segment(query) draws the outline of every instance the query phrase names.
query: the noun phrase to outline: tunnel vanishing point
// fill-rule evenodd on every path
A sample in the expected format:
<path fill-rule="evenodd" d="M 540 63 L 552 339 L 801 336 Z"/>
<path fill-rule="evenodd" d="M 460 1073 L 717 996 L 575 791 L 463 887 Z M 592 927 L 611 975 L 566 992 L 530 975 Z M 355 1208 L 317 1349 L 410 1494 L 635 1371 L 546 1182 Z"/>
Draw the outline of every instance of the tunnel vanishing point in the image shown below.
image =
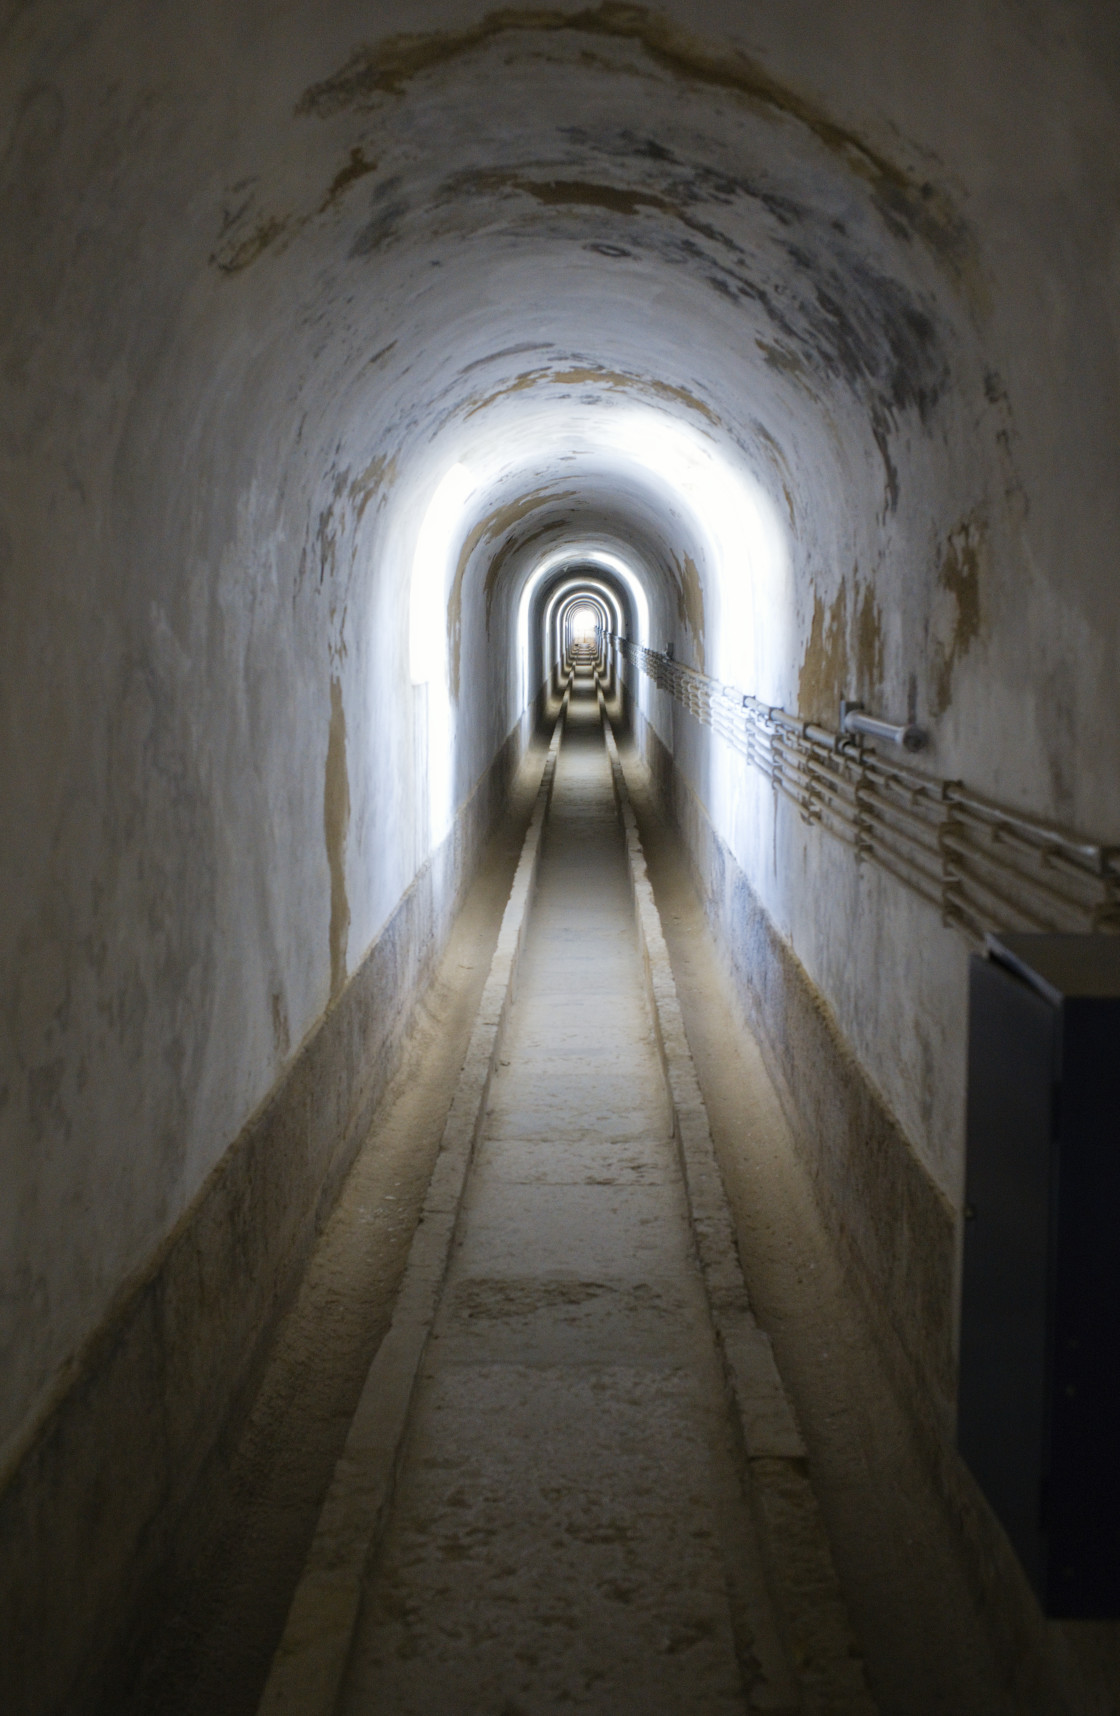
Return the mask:
<path fill-rule="evenodd" d="M 993 930 L 1113 931 L 1120 925 L 1117 544 L 1120 526 L 1120 8 L 1101 0 L 670 0 L 529 9 L 341 0 L 13 0 L 3 10 L 0 948 L 0 1707 L 7 1713 L 322 1711 L 543 1716 L 550 1712 L 1114 1713 L 1120 1706 L 1118 1623 L 1047 1619 L 955 1443 L 969 957 Z"/>

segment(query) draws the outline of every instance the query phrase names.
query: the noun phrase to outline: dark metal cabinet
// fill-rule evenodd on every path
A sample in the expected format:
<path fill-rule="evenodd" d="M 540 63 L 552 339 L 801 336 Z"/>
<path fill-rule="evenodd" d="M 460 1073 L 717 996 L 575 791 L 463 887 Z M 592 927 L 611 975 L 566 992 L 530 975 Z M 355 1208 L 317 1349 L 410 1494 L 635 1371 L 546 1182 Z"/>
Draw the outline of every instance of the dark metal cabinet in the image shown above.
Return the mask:
<path fill-rule="evenodd" d="M 971 960 L 965 1206 L 958 1423 L 959 1449 L 1009 1536 L 1048 1615 L 1111 1617 L 1120 1615 L 1120 938 L 1076 935 L 1007 935 L 989 938 L 988 955 Z"/>

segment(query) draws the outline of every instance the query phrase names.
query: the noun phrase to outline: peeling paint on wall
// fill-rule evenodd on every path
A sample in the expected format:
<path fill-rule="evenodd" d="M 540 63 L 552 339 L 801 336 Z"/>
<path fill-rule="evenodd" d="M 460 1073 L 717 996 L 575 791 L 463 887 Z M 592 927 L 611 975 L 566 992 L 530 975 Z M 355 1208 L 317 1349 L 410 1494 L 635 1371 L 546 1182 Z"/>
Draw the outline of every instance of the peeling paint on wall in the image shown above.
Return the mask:
<path fill-rule="evenodd" d="M 362 146 L 355 146 L 350 149 L 348 162 L 337 172 L 319 206 L 318 212 L 322 213 L 334 205 L 351 185 L 361 178 L 375 171 L 378 164 L 377 160 L 367 161 Z"/>
<path fill-rule="evenodd" d="M 884 671 L 884 642 L 881 613 L 875 598 L 873 587 L 869 582 L 864 588 L 858 602 L 855 619 L 855 647 L 856 679 L 853 689 L 860 698 L 871 698 L 882 682 Z"/>
<path fill-rule="evenodd" d="M 590 206 L 627 216 L 634 215 L 645 206 L 673 214 L 680 214 L 665 198 L 620 186 L 573 180 L 536 180 L 517 175 L 505 175 L 504 182 L 511 188 L 525 192 L 547 206 Z"/>
<path fill-rule="evenodd" d="M 376 171 L 379 162 L 365 159 L 364 144 L 350 146 L 346 161 L 338 168 L 317 204 L 311 209 L 283 214 L 260 212 L 256 206 L 255 179 L 242 181 L 229 192 L 210 262 L 222 273 L 234 276 L 245 271 L 268 251 L 283 251 L 314 217 L 326 213 L 337 205 L 356 182 Z"/>
<path fill-rule="evenodd" d="M 740 249 L 725 233 L 710 223 L 697 220 L 682 203 L 669 197 L 630 186 L 572 179 L 536 179 L 521 174 L 492 171 L 459 175 L 449 184 L 453 194 L 507 190 L 530 196 L 545 207 L 591 208 L 626 217 L 636 217 L 645 209 L 667 216 L 700 235 L 736 253 Z M 595 245 L 601 254 L 626 256 L 632 253 L 622 246 Z"/>
<path fill-rule="evenodd" d="M 554 369 L 543 366 L 524 372 L 485 395 L 475 399 L 464 413 L 466 419 L 485 411 L 497 401 L 544 383 L 565 387 L 601 387 L 604 391 L 638 395 L 684 406 L 714 425 L 719 423 L 718 415 L 704 402 L 686 388 L 651 377 L 623 372 L 600 365 L 590 364 Z"/>
<path fill-rule="evenodd" d="M 942 635 L 934 643 L 932 665 L 932 711 L 935 716 L 942 714 L 951 704 L 954 672 L 960 659 L 966 655 L 981 629 L 981 587 L 988 556 L 987 534 L 983 522 L 971 517 L 949 535 L 938 576 L 939 589 L 949 598 L 948 613 L 942 620 Z"/>
<path fill-rule="evenodd" d="M 741 52 L 707 43 L 662 15 L 641 6 L 610 1 L 574 13 L 551 9 L 500 8 L 463 30 L 395 35 L 356 49 L 337 73 L 308 87 L 296 105 L 296 114 L 324 118 L 349 109 L 369 108 L 379 95 L 400 95 L 410 80 L 514 32 L 591 35 L 636 43 L 658 68 L 681 80 L 720 89 L 799 123 L 852 171 L 870 183 L 884 215 L 896 229 L 919 236 L 931 251 L 958 275 L 974 275 L 971 238 L 964 223 L 944 191 L 926 179 L 917 179 L 805 96 L 774 78 L 764 67 Z"/>
<path fill-rule="evenodd" d="M 861 588 L 857 567 L 852 570 L 853 599 L 849 610 L 848 580 L 844 579 L 828 607 L 816 594 L 809 637 L 800 671 L 799 690 L 799 712 L 805 717 L 833 725 L 837 720 L 840 701 L 847 696 L 874 701 L 884 677 L 884 636 L 881 612 L 870 581 Z"/>
<path fill-rule="evenodd" d="M 339 993 L 345 980 L 350 911 L 346 886 L 345 859 L 350 816 L 350 798 L 346 751 L 346 726 L 341 684 L 337 677 L 332 677 L 330 691 L 331 711 L 324 783 L 324 832 L 330 876 L 330 908 L 329 941 L 331 977 L 330 991 L 332 999 Z"/>
<path fill-rule="evenodd" d="M 512 190 L 548 206 L 596 208 L 627 219 L 652 210 L 720 247 L 718 258 L 687 236 L 674 236 L 664 220 L 647 222 L 641 232 L 627 232 L 630 243 L 675 265 L 718 271 L 705 277 L 754 316 L 761 311 L 775 330 L 773 338 L 753 337 L 766 366 L 819 397 L 840 375 L 864 405 L 884 468 L 887 509 L 898 509 L 900 477 L 889 445 L 901 413 L 914 411 L 926 426 L 947 385 L 948 370 L 939 324 L 929 305 L 899 281 L 884 274 L 836 222 L 824 226 L 788 200 L 775 214 L 776 199 L 751 180 L 717 174 L 702 164 L 673 160 L 664 192 L 587 178 L 537 178 L 506 170 L 470 171 L 448 182 L 449 199 L 460 200 L 465 192 L 490 193 Z M 741 237 L 744 211 L 737 203 L 765 210 L 781 227 L 800 226 L 798 236 L 780 239 L 781 252 L 794 269 L 795 293 L 760 275 L 757 256 L 727 231 L 733 213 Z M 522 391 L 538 380 L 641 389 L 639 378 L 592 372 L 594 365 L 563 371 L 533 370 L 504 385 L 507 392 Z M 618 138 L 595 139 L 595 152 L 618 156 Z M 693 211 L 701 202 L 717 209 L 711 221 L 699 221 Z M 683 402 L 715 421 L 710 409 L 687 394 Z M 471 411 L 484 409 L 500 392 L 475 403 Z M 602 231 L 597 227 L 579 230 L 582 238 Z M 632 254 L 627 249 L 607 246 L 609 253 Z"/>
<path fill-rule="evenodd" d="M 360 525 L 366 510 L 373 499 L 377 496 L 379 505 L 383 503 L 396 478 L 397 470 L 397 455 L 378 455 L 351 481 L 348 493 L 350 501 L 355 507 L 354 528 Z"/>
<path fill-rule="evenodd" d="M 597 542 L 640 566 L 653 644 L 680 634 L 713 671 L 718 562 L 672 470 L 641 476 L 641 418 L 683 423 L 766 489 L 789 533 L 783 575 L 744 594 L 744 686 L 834 724 L 841 695 L 933 726 L 938 767 L 1030 811 L 1120 836 L 1111 688 L 1120 646 L 1109 559 L 1120 503 L 1109 469 L 1118 392 L 1108 245 L 1120 127 L 1076 29 L 1032 46 L 1021 6 L 979 4 L 966 47 L 915 8 L 865 0 L 860 31 L 814 0 L 793 32 L 788 7 L 550 0 L 480 0 L 423 10 L 298 5 L 283 12 L 203 2 L 184 32 L 172 7 L 132 6 L 58 44 L 56 8 L 21 5 L 10 48 L 11 127 L 0 143 L 0 240 L 6 244 L 4 524 L 0 528 L 6 826 L 19 836 L 3 899 L 15 1038 L 0 1047 L 7 1266 L 22 1292 L 1 1309 L 0 1446 L 32 1424 L 56 1379 L 194 1202 L 324 1008 L 349 1033 L 359 992 L 377 1044 L 443 935 L 522 738 L 493 762 L 526 688 L 516 587 L 533 566 Z M 728 850 L 944 1191 L 960 1189 L 961 970 L 938 924 L 885 881 L 849 889 L 848 856 L 721 762 L 705 737 L 676 756 L 680 805 L 706 805 Z M 447 605 L 456 706 L 421 738 L 418 694 L 403 645 L 414 528 L 451 442 L 478 483 L 445 572 L 481 515 L 527 499 L 524 517 L 483 520 Z M 432 757 L 465 804 L 435 862 L 432 789 L 415 774 Z M 526 608 L 532 674 L 539 664 L 550 572 Z M 369 991 L 347 963 L 392 923 Z M 976 248 L 957 211 L 975 223 L 996 317 L 984 318 Z M 426 30 L 351 55 L 363 31 Z M 869 39 L 885 43 L 891 75 L 865 78 Z M 609 414 L 634 429 L 600 452 L 591 445 Z M 650 698 L 648 732 L 672 739 L 672 713 Z M 705 577 L 693 612 L 685 550 Z"/>
<path fill-rule="evenodd" d="M 245 236 L 240 236 L 242 229 L 241 224 L 230 234 L 223 227 L 210 260 L 221 272 L 233 276 L 248 268 L 280 239 L 289 233 L 292 226 L 291 217 L 262 216 Z"/>
<path fill-rule="evenodd" d="M 687 625 L 692 638 L 695 654 L 695 665 L 701 672 L 705 671 L 705 622 L 703 590 L 697 567 L 691 557 L 685 553 L 677 568 L 678 580 L 677 596 L 678 616 L 682 624 Z"/>
<path fill-rule="evenodd" d="M 798 712 L 807 719 L 835 722 L 840 700 L 847 693 L 849 674 L 848 641 L 848 598 L 846 581 L 842 580 L 833 601 L 827 608 L 820 596 L 814 593 L 814 606 L 809 638 L 800 670 L 798 694 Z"/>
<path fill-rule="evenodd" d="M 281 1061 L 286 1060 L 290 1049 L 290 1024 L 283 992 L 274 988 L 271 998 L 271 1014 L 275 1051 Z"/>

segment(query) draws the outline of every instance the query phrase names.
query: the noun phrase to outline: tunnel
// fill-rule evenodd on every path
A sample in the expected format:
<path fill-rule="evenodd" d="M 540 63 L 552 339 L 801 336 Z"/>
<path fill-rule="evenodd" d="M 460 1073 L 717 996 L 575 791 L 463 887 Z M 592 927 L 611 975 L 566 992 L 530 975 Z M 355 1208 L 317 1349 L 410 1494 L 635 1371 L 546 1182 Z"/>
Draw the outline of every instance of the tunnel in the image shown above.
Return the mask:
<path fill-rule="evenodd" d="M 1117 1623 L 1047 1616 L 956 1445 L 970 959 L 998 932 L 1112 933 L 1120 926 L 1117 539 L 1119 12 L 1103 0 L 699 0 L 494 9 L 474 2 L 23 0 L 2 12 L 3 481 L 0 515 L 3 1022 L 0 1026 L 0 1703 L 7 1712 L 486 1711 L 1111 1712 L 1120 1702 Z M 486 1511 L 463 1479 L 468 1532 L 436 1567 L 414 1478 L 428 1420 L 392 1367 L 412 1299 L 432 1287 L 419 1372 L 499 1318 L 461 1272 L 483 1227 L 494 1280 L 517 1238 L 559 1309 L 548 1334 L 524 1312 L 533 1363 L 574 1366 L 515 1411 L 467 1401 L 453 1435 L 512 1437 Z M 613 1245 L 582 1266 L 576 1196 L 553 1186 L 534 1238 L 491 1186 L 499 1146 L 586 1150 L 601 1136 Z M 510 1496 L 600 1481 L 573 1451 L 600 1409 L 575 1371 L 607 1333 L 633 1393 L 602 1406 L 601 1459 L 635 1459 L 576 1558 Z M 708 1405 L 652 1408 L 654 1302 L 671 1251 L 689 1329 L 672 1349 Z M 370 1595 L 394 1554 L 429 1571 L 397 1589 L 392 1674 L 378 1682 Z M 399 1386 L 405 1404 L 375 1507 L 352 1452 Z M 561 1651 L 540 1558 L 589 1581 L 610 1535 L 622 1572 L 570 1600 Z M 501 1601 L 532 1612 L 503 1656 L 481 1543 L 509 1515 Z M 439 1201 L 476 1074 L 462 1203 Z M 663 1256 L 636 1215 L 648 1181 L 667 1187 Z M 351 1678 L 308 1691 L 332 1650 Z"/>

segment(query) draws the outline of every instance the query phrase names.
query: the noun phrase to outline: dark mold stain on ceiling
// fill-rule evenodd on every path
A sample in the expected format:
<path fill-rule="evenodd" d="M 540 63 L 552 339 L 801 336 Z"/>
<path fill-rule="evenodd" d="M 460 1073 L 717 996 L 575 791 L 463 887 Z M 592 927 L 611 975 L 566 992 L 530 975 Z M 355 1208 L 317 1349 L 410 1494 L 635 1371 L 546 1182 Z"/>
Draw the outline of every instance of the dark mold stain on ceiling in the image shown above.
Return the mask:
<path fill-rule="evenodd" d="M 678 79 L 719 90 L 800 125 L 854 174 L 869 183 L 884 218 L 899 236 L 916 236 L 953 272 L 962 276 L 970 271 L 973 247 L 966 225 L 945 192 L 926 179 L 916 177 L 804 95 L 773 77 L 760 63 L 734 48 L 705 41 L 647 7 L 608 0 L 598 6 L 579 10 L 499 8 L 463 30 L 395 35 L 356 49 L 336 73 L 311 85 L 297 101 L 296 114 L 325 118 L 346 110 L 369 108 L 379 96 L 400 95 L 414 78 L 514 34 L 593 36 L 634 43 L 658 69 Z"/>

